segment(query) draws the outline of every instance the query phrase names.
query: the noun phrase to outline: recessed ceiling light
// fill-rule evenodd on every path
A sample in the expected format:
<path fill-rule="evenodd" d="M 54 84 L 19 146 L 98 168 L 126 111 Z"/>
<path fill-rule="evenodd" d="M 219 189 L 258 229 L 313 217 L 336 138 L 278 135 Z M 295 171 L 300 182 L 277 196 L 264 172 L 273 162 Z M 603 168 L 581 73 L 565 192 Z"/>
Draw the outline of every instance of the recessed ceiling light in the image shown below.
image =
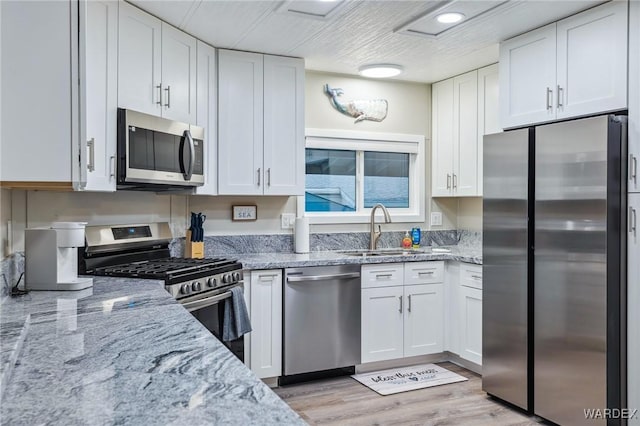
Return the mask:
<path fill-rule="evenodd" d="M 365 77 L 376 78 L 387 78 L 396 76 L 402 73 L 403 67 L 393 64 L 373 64 L 360 67 L 359 70 L 360 75 Z"/>
<path fill-rule="evenodd" d="M 438 22 L 447 24 L 456 23 L 464 19 L 465 17 L 462 13 L 454 12 L 449 12 L 447 13 L 443 13 L 437 16 L 437 18 Z"/>

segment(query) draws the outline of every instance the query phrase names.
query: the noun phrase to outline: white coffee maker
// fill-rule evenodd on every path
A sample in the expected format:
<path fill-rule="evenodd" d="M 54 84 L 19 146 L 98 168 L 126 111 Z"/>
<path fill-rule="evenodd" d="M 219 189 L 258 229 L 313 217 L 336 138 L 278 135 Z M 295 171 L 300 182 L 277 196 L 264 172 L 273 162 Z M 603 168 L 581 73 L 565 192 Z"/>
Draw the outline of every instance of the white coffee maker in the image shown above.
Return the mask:
<path fill-rule="evenodd" d="M 29 290 L 80 290 L 92 287 L 94 278 L 79 278 L 77 273 L 78 267 L 78 248 L 85 245 L 85 228 L 86 222 L 53 222 L 50 227 L 38 228 L 29 228 L 25 230 L 25 287 Z"/>

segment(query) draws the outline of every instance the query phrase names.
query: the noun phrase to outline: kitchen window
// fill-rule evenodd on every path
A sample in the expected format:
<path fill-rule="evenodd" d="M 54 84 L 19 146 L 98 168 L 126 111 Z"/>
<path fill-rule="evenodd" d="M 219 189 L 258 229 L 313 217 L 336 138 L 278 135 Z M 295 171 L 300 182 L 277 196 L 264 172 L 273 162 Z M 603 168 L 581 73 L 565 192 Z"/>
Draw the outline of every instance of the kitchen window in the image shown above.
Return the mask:
<path fill-rule="evenodd" d="M 423 146 L 425 137 L 417 135 L 395 135 L 372 133 L 307 129 L 305 163 L 306 168 L 305 183 L 305 197 L 299 197 L 298 209 L 303 209 L 311 223 L 365 223 L 369 221 L 371 208 L 378 203 L 384 204 L 389 210 L 395 222 L 412 222 L 424 220 L 424 188 L 425 184 Z"/>

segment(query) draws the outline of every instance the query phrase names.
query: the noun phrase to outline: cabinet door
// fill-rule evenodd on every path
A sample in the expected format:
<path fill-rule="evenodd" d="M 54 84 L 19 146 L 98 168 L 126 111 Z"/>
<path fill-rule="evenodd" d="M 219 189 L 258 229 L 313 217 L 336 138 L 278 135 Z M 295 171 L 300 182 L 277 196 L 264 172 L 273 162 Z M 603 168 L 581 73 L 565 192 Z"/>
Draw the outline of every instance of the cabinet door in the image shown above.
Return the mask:
<path fill-rule="evenodd" d="M 628 225 L 628 251 L 627 258 L 628 276 L 627 278 L 629 307 L 627 320 L 628 326 L 628 352 L 627 359 L 629 360 L 628 367 L 628 407 L 640 407 L 640 363 L 637 361 L 640 360 L 640 311 L 637 307 L 637 303 L 640 299 L 640 230 L 638 227 L 638 218 L 640 215 L 640 193 L 629 194 L 629 220 L 634 221 Z M 629 426 L 636 426 L 640 425 L 640 417 L 637 417 L 629 422 Z"/>
<path fill-rule="evenodd" d="M 477 196 L 483 196 L 483 135 L 501 132 L 499 106 L 499 93 L 498 64 L 494 64 L 478 70 L 478 145 Z"/>
<path fill-rule="evenodd" d="M 628 183 L 628 188 L 629 192 L 640 192 L 640 179 L 638 167 L 640 160 L 640 78 L 636 77 L 640 75 L 640 2 L 631 1 L 629 7 L 629 77 L 629 90 L 628 153 L 629 157 L 628 174 L 629 178 Z"/>
<path fill-rule="evenodd" d="M 161 116 L 161 38 L 161 21 L 154 17 L 125 2 L 120 2 L 119 9 L 118 70 L 118 107 L 132 109 L 141 112 Z"/>
<path fill-rule="evenodd" d="M 87 183 L 85 189 L 92 191 L 116 191 L 115 167 L 117 135 L 117 94 L 118 16 L 118 1 L 99 1 L 95 0 L 84 3 L 85 11 L 85 45 L 83 49 L 84 62 L 85 100 L 85 110 L 87 149 Z"/>
<path fill-rule="evenodd" d="M 162 69 L 161 73 L 162 85 L 162 116 L 169 119 L 191 124 L 196 123 L 196 39 L 189 35 L 165 23 L 162 23 Z"/>
<path fill-rule="evenodd" d="M 482 290 L 461 285 L 459 288 L 460 302 L 458 307 L 460 316 L 459 327 L 460 325 L 460 356 L 465 359 L 480 365 L 482 364 Z"/>
<path fill-rule="evenodd" d="M 218 108 L 219 119 L 218 124 L 218 167 L 219 173 L 218 180 L 219 194 L 232 195 L 257 195 L 263 193 L 264 180 L 263 157 L 263 55 L 236 51 L 218 50 L 218 89 L 219 93 Z"/>
<path fill-rule="evenodd" d="M 403 304 L 403 286 L 395 287 L 367 288 L 361 290 L 362 304 L 362 363 L 403 358 L 403 312 L 405 308 Z"/>
<path fill-rule="evenodd" d="M 406 306 L 404 313 L 404 357 L 429 354 L 442 352 L 444 347 L 443 342 L 444 311 L 443 306 L 443 284 L 422 284 L 405 286 L 404 291 Z"/>
<path fill-rule="evenodd" d="M 556 85 L 556 24 L 553 23 L 509 40 L 500 43 L 499 66 L 501 127 L 505 128 L 517 127 L 551 120 L 555 119 L 554 96 Z"/>
<path fill-rule="evenodd" d="M 196 194 L 217 195 L 217 168 L 218 164 L 217 141 L 217 83 L 216 50 L 212 47 L 200 41 L 197 41 L 197 66 L 196 89 L 196 125 L 205 128 L 204 160 L 205 180 L 204 185 L 196 188 Z"/>
<path fill-rule="evenodd" d="M 453 195 L 462 196 L 477 196 L 477 164 L 478 160 L 477 117 L 477 71 L 473 71 L 453 78 L 454 90 L 454 114 L 453 175 L 452 179 Z"/>
<path fill-rule="evenodd" d="M 264 164 L 265 172 L 264 195 L 304 195 L 305 165 L 304 114 L 304 60 L 300 59 L 271 56 L 266 55 L 264 59 Z"/>
<path fill-rule="evenodd" d="M 1 22 L 2 33 L 1 56 L 2 75 L 1 86 L 1 142 L 0 168 L 2 181 L 41 182 L 58 183 L 70 190 L 73 171 L 81 168 L 77 160 L 79 147 L 71 145 L 74 138 L 79 139 L 72 124 L 73 114 L 77 107 L 73 94 L 74 86 L 70 77 L 74 74 L 72 51 L 73 33 L 71 16 L 78 11 L 72 9 L 74 3 L 68 1 L 44 2 L 3 2 L 0 6 L 2 11 Z"/>
<path fill-rule="evenodd" d="M 453 79 L 448 79 L 432 85 L 432 186 L 432 196 L 450 196 L 452 193 L 452 183 L 454 143 L 454 137 L 453 133 L 454 123 L 454 101 L 453 97 L 454 89 L 454 84 Z"/>
<path fill-rule="evenodd" d="M 557 118 L 563 118 L 627 108 L 627 2 L 614 1 L 557 22 L 557 94 L 556 98 Z"/>
<path fill-rule="evenodd" d="M 253 372 L 260 378 L 281 376 L 282 363 L 282 270 L 277 270 L 251 271 L 251 291 L 250 318 L 252 327 L 251 338 L 250 365 Z"/>

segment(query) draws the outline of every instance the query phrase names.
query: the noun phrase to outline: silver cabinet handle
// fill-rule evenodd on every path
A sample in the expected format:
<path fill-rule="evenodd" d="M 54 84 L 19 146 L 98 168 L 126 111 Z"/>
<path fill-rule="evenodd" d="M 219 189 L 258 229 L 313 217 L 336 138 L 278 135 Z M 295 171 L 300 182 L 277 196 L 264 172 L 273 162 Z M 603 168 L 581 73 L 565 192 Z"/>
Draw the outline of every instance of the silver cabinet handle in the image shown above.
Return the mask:
<path fill-rule="evenodd" d="M 159 85 L 155 86 L 158 90 L 158 101 L 156 101 L 156 104 L 162 106 L 162 84 L 160 83 Z"/>
<path fill-rule="evenodd" d="M 403 297 L 401 296 L 399 296 L 399 312 L 402 313 L 403 311 L 403 299 L 402 301 Z"/>
<path fill-rule="evenodd" d="M 168 87 L 164 89 L 167 93 L 167 103 L 164 105 L 168 108 L 170 108 L 170 86 L 166 86 Z"/>
<path fill-rule="evenodd" d="M 450 189 L 451 185 L 450 184 L 451 175 L 449 174 L 447 174 L 447 189 Z"/>
<path fill-rule="evenodd" d="M 408 312 L 411 312 L 411 295 L 408 295 Z"/>
<path fill-rule="evenodd" d="M 377 274 L 376 277 L 376 279 L 387 278 L 391 278 L 392 276 L 392 274 Z"/>
<path fill-rule="evenodd" d="M 636 211 L 633 207 L 629 207 L 629 232 L 632 233 L 635 237 L 636 233 L 637 219 L 636 215 Z"/>
<path fill-rule="evenodd" d="M 433 275 L 434 273 L 434 271 L 429 271 L 425 272 L 418 272 L 419 277 L 420 276 L 425 275 Z"/>
<path fill-rule="evenodd" d="M 546 89 L 546 108 L 547 110 L 551 110 L 552 108 L 552 96 L 553 92 L 548 86 Z"/>
<path fill-rule="evenodd" d="M 557 108 L 559 108 L 563 107 L 563 103 L 561 102 L 562 94 L 563 96 L 564 89 L 557 85 Z"/>
<path fill-rule="evenodd" d="M 89 151 L 88 156 L 87 169 L 91 172 L 95 171 L 95 138 L 91 138 L 87 143 L 87 147 Z"/>
<path fill-rule="evenodd" d="M 454 172 L 453 177 L 453 181 L 452 179 L 453 184 L 453 188 L 454 190 L 457 189 L 457 176 Z"/>
<path fill-rule="evenodd" d="M 478 280 L 482 280 L 482 276 L 475 275 L 471 275 L 472 278 Z"/>
<path fill-rule="evenodd" d="M 630 154 L 629 175 L 629 179 L 634 181 L 635 184 L 637 177 L 637 172 L 638 164 L 637 157 L 632 154 Z"/>
<path fill-rule="evenodd" d="M 257 185 L 260 186 L 261 184 L 261 168 L 258 168 L 257 171 Z"/>
<path fill-rule="evenodd" d="M 306 276 L 291 276 L 287 277 L 287 282 L 300 282 L 315 281 L 338 280 L 351 279 L 360 277 L 360 272 L 355 272 L 353 273 L 332 274 L 328 275 Z"/>
<path fill-rule="evenodd" d="M 268 168 L 267 171 L 267 186 L 271 186 L 271 168 Z"/>
<path fill-rule="evenodd" d="M 116 163 L 115 161 L 116 157 L 117 156 L 114 155 L 110 156 L 110 178 L 111 178 L 115 177 L 116 171 Z"/>

